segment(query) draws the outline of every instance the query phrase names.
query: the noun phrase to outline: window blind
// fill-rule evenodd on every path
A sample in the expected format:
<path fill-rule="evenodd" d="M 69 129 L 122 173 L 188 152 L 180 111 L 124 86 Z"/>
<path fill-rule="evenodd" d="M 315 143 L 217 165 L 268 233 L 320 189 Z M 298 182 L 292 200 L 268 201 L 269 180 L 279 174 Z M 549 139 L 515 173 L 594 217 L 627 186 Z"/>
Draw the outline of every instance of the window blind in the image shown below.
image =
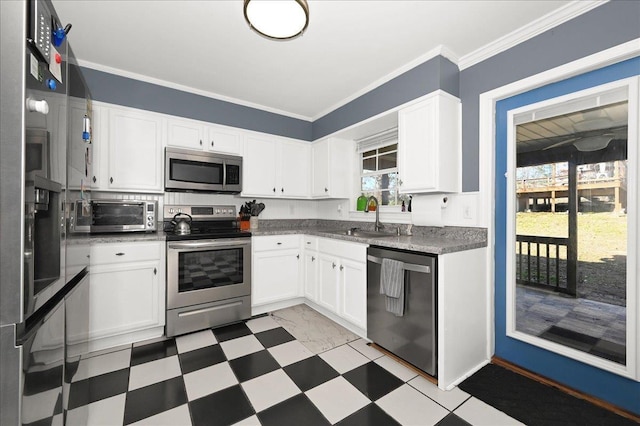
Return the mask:
<path fill-rule="evenodd" d="M 398 138 L 398 127 L 394 127 L 389 129 L 356 140 L 356 148 L 358 153 L 361 153 L 387 146 L 397 142 Z"/>

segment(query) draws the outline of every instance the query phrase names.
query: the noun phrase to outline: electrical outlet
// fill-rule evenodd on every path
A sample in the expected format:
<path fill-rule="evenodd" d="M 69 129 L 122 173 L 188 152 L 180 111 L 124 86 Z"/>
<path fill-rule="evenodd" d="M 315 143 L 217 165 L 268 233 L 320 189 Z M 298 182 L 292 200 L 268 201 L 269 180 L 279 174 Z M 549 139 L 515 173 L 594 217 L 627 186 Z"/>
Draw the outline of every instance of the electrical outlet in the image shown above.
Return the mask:
<path fill-rule="evenodd" d="M 471 211 L 471 207 L 469 205 L 465 205 L 463 208 L 463 218 L 466 219 L 472 219 Z"/>

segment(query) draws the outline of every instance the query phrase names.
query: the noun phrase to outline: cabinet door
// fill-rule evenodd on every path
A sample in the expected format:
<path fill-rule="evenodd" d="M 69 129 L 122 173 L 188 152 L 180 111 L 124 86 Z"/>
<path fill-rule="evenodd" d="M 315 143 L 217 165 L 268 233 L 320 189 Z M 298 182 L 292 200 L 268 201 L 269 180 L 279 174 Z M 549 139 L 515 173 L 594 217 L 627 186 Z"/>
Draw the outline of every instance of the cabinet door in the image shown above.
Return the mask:
<path fill-rule="evenodd" d="M 273 251 L 258 252 L 253 254 L 252 298 L 252 305 L 254 306 L 288 299 L 296 297 L 298 293 L 300 262 L 298 250 L 275 250 Z"/>
<path fill-rule="evenodd" d="M 318 290 L 317 286 L 318 280 L 318 268 L 319 260 L 317 251 L 305 251 L 304 258 L 304 297 L 316 303 L 318 299 Z"/>
<path fill-rule="evenodd" d="M 346 259 L 341 259 L 340 270 L 340 306 L 339 315 L 350 322 L 366 330 L 367 321 L 366 316 L 367 311 L 366 308 L 367 289 L 366 276 L 366 263 L 356 262 Z"/>
<path fill-rule="evenodd" d="M 200 123 L 189 120 L 169 119 L 168 124 L 167 145 L 169 146 L 201 150 L 204 148 L 204 126 Z"/>
<path fill-rule="evenodd" d="M 353 195 L 351 186 L 354 181 L 354 173 L 357 162 L 356 160 L 354 143 L 353 141 L 334 138 L 314 143 L 312 148 L 313 170 L 312 196 L 323 198 L 349 198 Z"/>
<path fill-rule="evenodd" d="M 277 188 L 278 194 L 283 197 L 309 197 L 310 167 L 310 148 L 308 143 L 300 142 L 280 142 L 280 164 L 277 170 L 280 172 L 279 187 Z"/>
<path fill-rule="evenodd" d="M 422 101 L 399 111 L 398 116 L 398 165 L 401 182 L 400 191 L 405 193 L 436 192 L 460 192 L 461 172 L 460 107 L 458 98 L 442 93 L 437 93 Z"/>
<path fill-rule="evenodd" d="M 333 312 L 338 313 L 338 284 L 339 280 L 338 267 L 338 260 L 334 257 L 323 253 L 319 253 L 318 260 L 319 262 L 318 267 L 319 271 L 318 278 L 318 303 Z"/>
<path fill-rule="evenodd" d="M 313 161 L 312 170 L 313 175 L 312 186 L 312 197 L 329 197 L 329 144 L 327 139 L 323 141 L 317 142 L 312 145 L 312 157 Z"/>
<path fill-rule="evenodd" d="M 242 194 L 249 196 L 267 196 L 272 197 L 276 195 L 277 144 L 274 139 L 258 138 L 251 136 L 246 139 L 245 150 L 243 160 L 243 189 Z"/>
<path fill-rule="evenodd" d="M 207 138 L 207 149 L 211 151 L 229 154 L 238 155 L 242 155 L 241 137 L 240 133 L 216 127 L 209 127 L 207 130 L 208 137 Z"/>
<path fill-rule="evenodd" d="M 105 338 L 163 325 L 165 314 L 159 279 L 160 261 L 122 264 L 99 265 L 92 268 L 90 279 L 90 300 L 89 304 L 90 320 L 90 328 L 89 339 Z"/>
<path fill-rule="evenodd" d="M 125 190 L 163 192 L 162 169 L 162 119 L 155 115 L 142 113 L 126 110 L 114 109 L 110 111 L 109 130 L 109 158 L 108 162 L 109 178 L 109 190 Z"/>
<path fill-rule="evenodd" d="M 436 124 L 437 114 L 437 104 L 435 98 L 431 98 L 410 107 L 400 110 L 398 114 L 399 144 L 398 148 L 399 160 L 399 170 L 402 182 L 400 189 L 404 192 L 436 190 L 437 186 L 437 128 Z"/>

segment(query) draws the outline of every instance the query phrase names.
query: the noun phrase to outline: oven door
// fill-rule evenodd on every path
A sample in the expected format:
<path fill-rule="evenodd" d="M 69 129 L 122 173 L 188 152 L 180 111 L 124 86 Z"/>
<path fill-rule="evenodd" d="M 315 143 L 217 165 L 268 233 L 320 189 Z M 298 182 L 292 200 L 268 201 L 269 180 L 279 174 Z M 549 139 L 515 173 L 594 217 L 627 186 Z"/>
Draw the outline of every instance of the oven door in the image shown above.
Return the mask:
<path fill-rule="evenodd" d="M 238 238 L 234 239 L 176 241 L 167 243 L 167 308 L 171 309 L 190 306 L 242 296 L 250 296 L 251 284 L 251 238 Z"/>

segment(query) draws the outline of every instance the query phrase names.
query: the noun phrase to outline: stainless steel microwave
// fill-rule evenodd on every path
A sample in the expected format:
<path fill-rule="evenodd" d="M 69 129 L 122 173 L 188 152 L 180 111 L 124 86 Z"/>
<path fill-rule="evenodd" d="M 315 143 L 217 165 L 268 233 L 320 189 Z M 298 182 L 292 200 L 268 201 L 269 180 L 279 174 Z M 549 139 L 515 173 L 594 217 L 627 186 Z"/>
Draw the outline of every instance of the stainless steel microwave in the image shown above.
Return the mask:
<path fill-rule="evenodd" d="M 220 193 L 239 193 L 242 189 L 242 157 L 174 148 L 165 148 L 165 191 L 205 192 Z"/>
<path fill-rule="evenodd" d="M 131 200 L 91 200 L 88 211 L 82 200 L 72 204 L 71 221 L 70 225 L 72 232 L 87 233 L 151 232 L 155 232 L 157 228 L 156 222 L 157 214 L 157 201 Z"/>

